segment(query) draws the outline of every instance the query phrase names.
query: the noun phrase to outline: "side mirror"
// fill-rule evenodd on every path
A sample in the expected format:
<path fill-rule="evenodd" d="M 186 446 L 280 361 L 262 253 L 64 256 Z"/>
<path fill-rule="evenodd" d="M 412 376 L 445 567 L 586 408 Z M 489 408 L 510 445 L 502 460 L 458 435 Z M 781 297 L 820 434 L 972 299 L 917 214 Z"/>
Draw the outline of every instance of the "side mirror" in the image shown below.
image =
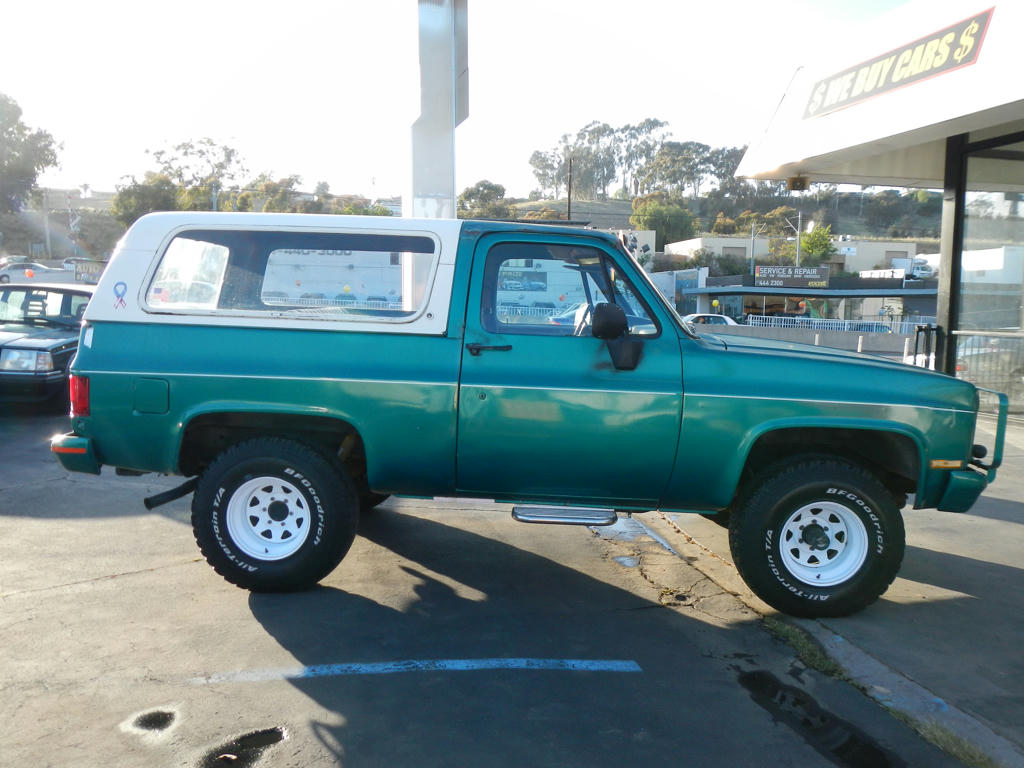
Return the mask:
<path fill-rule="evenodd" d="M 591 331 L 594 337 L 607 341 L 625 336 L 628 332 L 628 321 L 622 308 L 617 305 L 609 303 L 602 303 L 594 306 Z"/>
<path fill-rule="evenodd" d="M 633 370 L 638 366 L 643 349 L 643 342 L 630 336 L 628 323 L 624 310 L 618 306 L 607 302 L 593 307 L 592 335 L 606 342 L 614 367 L 618 370 Z"/>

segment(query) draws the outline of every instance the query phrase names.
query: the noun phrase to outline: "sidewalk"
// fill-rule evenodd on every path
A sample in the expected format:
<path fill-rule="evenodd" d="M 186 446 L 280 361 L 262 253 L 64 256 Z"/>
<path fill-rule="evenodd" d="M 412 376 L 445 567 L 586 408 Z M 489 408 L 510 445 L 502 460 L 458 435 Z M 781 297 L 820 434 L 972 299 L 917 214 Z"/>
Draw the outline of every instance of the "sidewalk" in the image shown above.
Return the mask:
<path fill-rule="evenodd" d="M 996 480 L 967 515 L 904 508 L 908 549 L 898 578 L 878 602 L 853 617 L 812 621 L 789 619 L 816 637 L 852 680 L 882 704 L 919 722 L 932 722 L 968 742 L 1004 767 L 1024 766 L 1024 656 L 1020 645 L 1024 634 L 1024 571 L 1020 559 L 1024 549 L 1024 422 L 1009 425 L 1004 460 Z M 731 564 L 726 530 L 699 515 L 646 516 L 639 519 L 677 547 L 677 543 L 697 557 L 694 565 L 763 614 L 776 614 L 747 589 Z M 992 420 L 979 426 L 979 438 L 991 446 Z"/>

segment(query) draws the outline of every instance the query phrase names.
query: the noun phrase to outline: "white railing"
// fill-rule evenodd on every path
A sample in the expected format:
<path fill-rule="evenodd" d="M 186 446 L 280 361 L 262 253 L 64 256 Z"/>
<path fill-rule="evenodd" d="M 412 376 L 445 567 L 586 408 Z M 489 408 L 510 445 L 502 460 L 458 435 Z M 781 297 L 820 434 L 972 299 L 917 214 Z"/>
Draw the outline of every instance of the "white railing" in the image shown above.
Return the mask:
<path fill-rule="evenodd" d="M 831 318 L 819 318 L 791 316 L 749 315 L 746 320 L 747 325 L 760 327 L 781 328 L 802 328 L 811 330 L 890 333 L 905 334 L 914 334 L 918 324 L 935 323 L 935 318 L 920 318 L 912 320 L 901 320 L 882 318 L 866 318 L 855 320 L 846 320 Z"/>

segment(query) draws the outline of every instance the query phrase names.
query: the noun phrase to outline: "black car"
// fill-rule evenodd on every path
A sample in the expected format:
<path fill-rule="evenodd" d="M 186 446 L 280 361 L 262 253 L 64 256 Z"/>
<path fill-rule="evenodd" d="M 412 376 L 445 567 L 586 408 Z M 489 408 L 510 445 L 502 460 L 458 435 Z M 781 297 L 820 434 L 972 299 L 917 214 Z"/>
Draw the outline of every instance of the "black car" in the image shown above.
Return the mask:
<path fill-rule="evenodd" d="M 28 284 L 7 283 L 0 286 L 0 402 L 40 402 L 52 400 L 62 401 L 67 396 L 67 369 L 77 349 L 82 317 L 95 288 L 89 285 L 32 283 Z"/>

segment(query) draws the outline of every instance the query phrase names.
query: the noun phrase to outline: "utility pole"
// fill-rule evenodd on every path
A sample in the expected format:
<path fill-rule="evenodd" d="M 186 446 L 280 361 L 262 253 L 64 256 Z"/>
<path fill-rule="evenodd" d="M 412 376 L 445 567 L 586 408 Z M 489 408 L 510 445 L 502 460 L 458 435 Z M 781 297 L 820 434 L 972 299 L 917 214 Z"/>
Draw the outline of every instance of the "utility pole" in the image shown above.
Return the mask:
<path fill-rule="evenodd" d="M 796 250 L 795 263 L 798 268 L 800 266 L 801 258 L 801 247 L 802 225 L 802 211 L 798 211 L 798 218 L 797 225 L 794 226 L 790 219 L 785 219 L 788 226 L 796 232 Z"/>
<path fill-rule="evenodd" d="M 571 212 L 572 190 L 572 156 L 570 155 L 568 159 L 567 193 L 567 222 L 572 220 Z"/>
<path fill-rule="evenodd" d="M 800 268 L 801 260 L 801 251 L 802 229 L 802 211 L 798 211 L 797 237 L 796 238 L 796 266 Z"/>
<path fill-rule="evenodd" d="M 753 277 L 755 273 L 755 253 L 754 255 L 755 247 L 755 237 L 768 226 L 762 223 L 761 227 L 756 229 L 756 223 L 751 223 L 751 236 L 750 259 L 750 273 Z"/>

